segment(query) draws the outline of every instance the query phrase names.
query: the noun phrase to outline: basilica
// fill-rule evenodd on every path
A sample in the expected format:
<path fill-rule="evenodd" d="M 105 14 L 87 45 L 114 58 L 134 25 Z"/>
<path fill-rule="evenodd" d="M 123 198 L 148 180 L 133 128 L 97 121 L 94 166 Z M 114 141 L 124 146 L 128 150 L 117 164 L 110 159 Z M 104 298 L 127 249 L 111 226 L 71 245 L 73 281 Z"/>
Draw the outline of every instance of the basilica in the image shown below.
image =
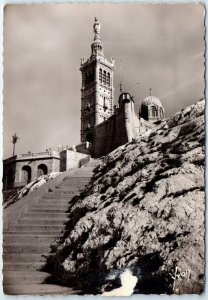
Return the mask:
<path fill-rule="evenodd" d="M 154 126 L 154 123 L 164 118 L 164 109 L 159 99 L 150 94 L 148 97 L 143 100 L 139 111 L 137 114 L 134 109 L 134 98 L 127 92 L 121 92 L 118 101 L 118 105 L 114 105 L 114 91 L 113 78 L 115 65 L 115 61 L 112 57 L 109 61 L 104 55 L 103 46 L 100 36 L 100 23 L 96 17 L 93 26 L 94 40 L 91 46 L 91 54 L 90 58 L 86 60 L 82 59 L 80 69 L 82 78 L 81 95 L 81 129 L 80 144 L 69 147 L 59 152 L 51 151 L 36 153 L 17 154 L 4 160 L 3 165 L 4 170 L 3 179 L 4 189 L 10 189 L 23 186 L 34 180 L 41 175 L 47 174 L 53 172 L 62 172 L 75 167 L 79 167 L 87 161 L 90 157 L 99 158 L 109 153 L 118 147 L 132 141 L 137 138 L 138 134 L 146 131 Z"/>
<path fill-rule="evenodd" d="M 87 152 L 94 157 L 99 157 L 107 154 L 119 146 L 128 142 L 135 138 L 139 132 L 143 132 L 148 128 L 152 126 L 154 122 L 164 118 L 164 109 L 159 99 L 150 94 L 142 103 L 139 114 L 134 113 L 134 101 L 130 94 L 126 92 L 122 92 L 119 98 L 119 106 L 114 105 L 114 96 L 113 77 L 115 65 L 115 61 L 112 57 L 110 61 L 105 58 L 103 50 L 103 45 L 100 36 L 100 23 L 96 17 L 93 28 L 94 34 L 94 40 L 91 46 L 91 56 L 88 60 L 81 59 L 81 65 L 80 69 L 82 76 L 81 101 L 81 144 L 76 146 L 77 152 Z"/>

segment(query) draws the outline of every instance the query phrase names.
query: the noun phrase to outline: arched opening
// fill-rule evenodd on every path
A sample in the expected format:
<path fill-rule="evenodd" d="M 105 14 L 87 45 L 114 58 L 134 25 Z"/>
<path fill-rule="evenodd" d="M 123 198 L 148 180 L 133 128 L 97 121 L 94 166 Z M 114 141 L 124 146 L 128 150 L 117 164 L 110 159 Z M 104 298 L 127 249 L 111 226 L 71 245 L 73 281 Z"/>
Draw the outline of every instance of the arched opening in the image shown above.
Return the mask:
<path fill-rule="evenodd" d="M 37 169 L 37 177 L 41 177 L 39 176 L 46 175 L 48 173 L 48 169 L 46 165 L 44 164 L 40 164 Z"/>
<path fill-rule="evenodd" d="M 93 134 L 90 132 L 89 131 L 86 135 L 86 141 L 92 143 L 93 139 Z"/>
<path fill-rule="evenodd" d="M 14 174 L 13 169 L 10 168 L 8 171 L 7 176 L 7 182 L 9 185 L 13 183 L 13 172 Z"/>
<path fill-rule="evenodd" d="M 99 80 L 101 84 L 102 82 L 102 69 L 100 67 L 99 72 Z"/>
<path fill-rule="evenodd" d="M 159 110 L 159 115 L 162 120 L 163 117 L 163 109 L 161 107 Z"/>
<path fill-rule="evenodd" d="M 104 69 L 103 74 L 103 84 L 106 85 L 106 71 Z"/>
<path fill-rule="evenodd" d="M 107 85 L 110 86 L 110 73 L 108 71 L 107 76 Z"/>
<path fill-rule="evenodd" d="M 141 117 L 146 120 L 148 120 L 148 116 L 149 118 L 148 113 L 148 107 L 146 106 L 142 106 L 141 109 Z"/>
<path fill-rule="evenodd" d="M 151 109 L 152 107 L 152 115 L 153 119 L 155 117 L 157 117 L 157 112 L 156 107 L 152 106 Z"/>
<path fill-rule="evenodd" d="M 31 167 L 27 165 L 22 167 L 21 181 L 22 185 L 24 185 L 28 184 L 31 180 Z"/>
<path fill-rule="evenodd" d="M 14 172 L 12 168 L 9 168 L 6 174 L 4 174 L 4 189 L 13 188 L 14 178 Z"/>

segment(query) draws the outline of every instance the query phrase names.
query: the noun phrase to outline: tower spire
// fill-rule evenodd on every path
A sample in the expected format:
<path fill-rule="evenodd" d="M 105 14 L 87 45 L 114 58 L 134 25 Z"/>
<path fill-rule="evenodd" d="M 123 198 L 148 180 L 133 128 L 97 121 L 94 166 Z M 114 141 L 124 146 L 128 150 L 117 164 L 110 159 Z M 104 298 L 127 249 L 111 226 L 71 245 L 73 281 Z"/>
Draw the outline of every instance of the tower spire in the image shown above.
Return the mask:
<path fill-rule="evenodd" d="M 99 55 L 102 56 L 104 56 L 103 49 L 103 45 L 100 38 L 100 30 L 101 26 L 99 21 L 95 16 L 94 26 L 93 24 L 94 38 L 94 42 L 91 46 L 92 51 L 91 56 L 91 57 Z"/>

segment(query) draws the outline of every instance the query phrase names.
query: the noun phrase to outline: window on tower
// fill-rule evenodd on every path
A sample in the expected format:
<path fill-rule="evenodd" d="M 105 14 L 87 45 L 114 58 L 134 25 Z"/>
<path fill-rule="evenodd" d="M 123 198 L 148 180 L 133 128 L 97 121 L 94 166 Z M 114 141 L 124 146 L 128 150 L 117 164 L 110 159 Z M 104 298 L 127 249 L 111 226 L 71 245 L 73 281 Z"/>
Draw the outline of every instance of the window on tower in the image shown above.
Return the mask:
<path fill-rule="evenodd" d="M 159 113 L 159 117 L 162 118 L 163 118 L 163 112 L 162 108 L 160 108 Z"/>
<path fill-rule="evenodd" d="M 107 85 L 110 86 L 110 73 L 108 71 L 107 76 Z"/>
<path fill-rule="evenodd" d="M 105 112 L 108 108 L 107 104 L 107 100 L 106 97 L 104 97 L 103 102 L 103 108 Z"/>
<path fill-rule="evenodd" d="M 103 74 L 103 83 L 105 86 L 106 82 L 106 71 L 104 69 Z"/>
<path fill-rule="evenodd" d="M 88 85 L 92 83 L 95 79 L 95 71 L 91 69 L 92 70 L 88 70 L 84 75 L 85 81 L 84 80 L 86 86 L 87 85 Z"/>
<path fill-rule="evenodd" d="M 99 72 L 99 80 L 102 84 L 102 69 L 100 67 Z"/>

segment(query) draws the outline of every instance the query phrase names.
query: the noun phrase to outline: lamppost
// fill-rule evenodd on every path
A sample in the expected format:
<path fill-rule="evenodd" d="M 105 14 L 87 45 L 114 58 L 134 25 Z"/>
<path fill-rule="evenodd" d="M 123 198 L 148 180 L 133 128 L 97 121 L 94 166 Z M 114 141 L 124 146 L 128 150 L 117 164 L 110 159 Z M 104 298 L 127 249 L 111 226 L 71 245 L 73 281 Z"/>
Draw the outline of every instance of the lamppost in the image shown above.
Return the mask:
<path fill-rule="evenodd" d="M 13 157 L 15 154 L 15 145 L 17 142 L 17 141 L 19 138 L 16 133 L 12 136 L 13 150 Z"/>

